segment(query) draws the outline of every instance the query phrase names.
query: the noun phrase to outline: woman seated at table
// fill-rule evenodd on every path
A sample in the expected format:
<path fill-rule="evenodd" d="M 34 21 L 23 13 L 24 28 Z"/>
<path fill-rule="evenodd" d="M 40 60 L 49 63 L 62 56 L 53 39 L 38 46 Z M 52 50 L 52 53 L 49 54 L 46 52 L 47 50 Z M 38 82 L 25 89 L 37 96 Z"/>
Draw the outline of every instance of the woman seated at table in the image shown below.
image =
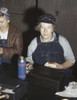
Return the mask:
<path fill-rule="evenodd" d="M 31 68 L 34 63 L 39 64 L 50 67 L 50 68 L 61 69 L 61 71 L 65 71 L 68 75 L 69 71 L 68 72 L 69 67 L 73 66 L 73 65 L 75 62 L 75 58 L 73 52 L 69 43 L 67 39 L 61 35 L 60 35 L 56 32 L 55 31 L 55 24 L 56 20 L 55 17 L 50 14 L 45 14 L 43 15 L 39 17 L 38 16 L 38 20 L 37 25 L 35 29 L 39 31 L 40 32 L 40 36 L 36 37 L 33 39 L 28 47 L 28 50 L 26 60 L 28 62 L 27 65 L 28 68 Z M 64 70 L 65 69 L 67 70 Z"/>

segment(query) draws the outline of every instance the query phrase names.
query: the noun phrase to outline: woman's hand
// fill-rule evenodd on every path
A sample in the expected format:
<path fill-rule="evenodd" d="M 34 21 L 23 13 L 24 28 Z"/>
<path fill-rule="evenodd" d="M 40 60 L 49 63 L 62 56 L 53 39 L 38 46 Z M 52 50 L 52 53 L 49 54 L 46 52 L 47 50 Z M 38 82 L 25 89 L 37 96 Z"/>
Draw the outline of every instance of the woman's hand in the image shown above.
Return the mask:
<path fill-rule="evenodd" d="M 43 65 L 50 68 L 56 68 L 56 67 L 55 63 L 47 62 Z"/>
<path fill-rule="evenodd" d="M 54 62 L 55 63 L 50 62 L 46 62 L 44 65 L 47 67 L 57 69 L 64 69 L 63 65 L 61 64 L 56 63 Z"/>
<path fill-rule="evenodd" d="M 56 69 L 64 69 L 64 66 L 61 64 L 55 63 L 56 67 Z"/>
<path fill-rule="evenodd" d="M 0 54 L 3 54 L 3 49 L 4 48 L 0 47 Z"/>
<path fill-rule="evenodd" d="M 60 69 L 66 69 L 74 65 L 74 63 L 72 61 L 68 60 L 67 59 L 64 63 L 60 64 L 59 64 L 55 62 L 46 62 L 44 65 L 51 68 Z"/>
<path fill-rule="evenodd" d="M 29 73 L 32 68 L 33 70 L 33 64 L 29 62 L 29 63 L 26 64 L 26 73 L 28 74 Z"/>

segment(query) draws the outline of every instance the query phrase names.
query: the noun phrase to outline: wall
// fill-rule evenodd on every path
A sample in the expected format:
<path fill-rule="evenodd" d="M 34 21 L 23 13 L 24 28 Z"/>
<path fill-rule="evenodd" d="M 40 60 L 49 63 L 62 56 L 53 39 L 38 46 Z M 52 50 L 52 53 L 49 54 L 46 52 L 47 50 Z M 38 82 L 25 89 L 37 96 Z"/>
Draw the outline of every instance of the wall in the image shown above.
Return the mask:
<path fill-rule="evenodd" d="M 10 16 L 11 22 L 12 23 L 16 26 L 20 28 L 22 32 L 26 30 L 24 29 L 27 29 L 27 25 L 25 25 L 25 23 L 23 21 L 25 11 L 26 11 L 31 7 L 35 7 L 36 5 L 36 0 L 0 0 L 0 7 L 3 6 L 7 7 L 9 10 L 11 17 Z"/>

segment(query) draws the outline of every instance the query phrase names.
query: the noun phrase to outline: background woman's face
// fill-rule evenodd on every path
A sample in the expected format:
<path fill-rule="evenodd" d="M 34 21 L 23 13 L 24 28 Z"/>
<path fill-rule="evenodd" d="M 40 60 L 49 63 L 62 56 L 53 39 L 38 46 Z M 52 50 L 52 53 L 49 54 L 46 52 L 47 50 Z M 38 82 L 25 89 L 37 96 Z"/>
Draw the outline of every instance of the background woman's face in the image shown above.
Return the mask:
<path fill-rule="evenodd" d="M 8 21 L 5 17 L 6 16 L 1 16 L 0 19 L 0 27 L 6 27 L 7 26 L 9 22 Z"/>
<path fill-rule="evenodd" d="M 41 22 L 40 25 L 40 32 L 43 39 L 48 39 L 52 37 L 53 28 L 53 24 Z"/>

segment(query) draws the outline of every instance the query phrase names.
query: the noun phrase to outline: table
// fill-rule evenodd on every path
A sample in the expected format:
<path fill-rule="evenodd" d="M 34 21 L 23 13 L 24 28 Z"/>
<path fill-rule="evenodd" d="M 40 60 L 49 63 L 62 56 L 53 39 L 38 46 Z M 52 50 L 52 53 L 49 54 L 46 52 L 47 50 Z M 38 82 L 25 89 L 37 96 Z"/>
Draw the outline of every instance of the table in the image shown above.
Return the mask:
<path fill-rule="evenodd" d="M 31 100 L 60 100 L 64 98 L 56 95 L 55 96 L 55 91 L 54 90 L 58 91 L 59 87 L 59 85 L 57 85 L 53 88 L 54 85 L 49 84 L 49 82 L 55 83 L 57 83 L 55 84 L 60 83 L 60 79 L 62 79 L 62 77 L 60 77 L 60 75 L 64 75 L 62 73 L 59 75 L 58 74 L 56 70 L 55 73 L 52 73 L 55 71 L 50 69 L 45 68 L 44 69 L 42 65 L 41 67 L 39 66 L 41 65 L 33 65 L 36 66 L 35 68 L 37 69 L 33 69 L 30 73 L 29 91 L 28 94 L 29 92 L 28 97 L 28 99 Z M 67 98 L 70 100 L 77 100 L 77 98 Z M 52 77 L 51 75 L 54 75 L 55 74 L 56 77 Z M 37 67 L 39 67 L 41 68 L 40 69 L 39 71 L 39 68 L 36 68 Z M 55 87 L 58 87 L 58 89 L 55 89 Z M 47 86 L 47 82 L 48 84 L 50 86 Z M 50 80 L 51 77 L 51 82 Z M 56 75 L 57 73 L 57 77 Z"/>
<path fill-rule="evenodd" d="M 9 89 L 7 90 L 9 91 L 3 91 L 2 90 L 1 95 L 5 95 L 5 94 L 9 95 L 9 99 L 7 100 L 23 100 L 21 99 L 25 96 L 26 96 L 28 89 L 28 83 L 25 79 L 25 81 L 18 79 L 17 74 L 17 66 L 9 64 L 4 64 L 0 65 L 0 84 L 3 88 L 5 90 Z M 24 100 L 25 100 L 25 98 L 23 99 Z"/>
<path fill-rule="evenodd" d="M 41 85 L 32 83 L 31 80 L 31 72 L 27 75 L 27 79 L 25 80 L 24 81 L 26 85 L 27 83 L 27 87 L 25 87 L 24 90 L 27 88 L 27 91 L 24 93 L 22 99 L 21 97 L 18 99 L 25 100 L 61 100 L 63 97 L 56 96 L 54 93 L 54 91 L 52 91 L 52 89 L 45 85 L 45 87 L 42 83 Z M 18 80 L 17 73 L 17 65 L 13 65 L 3 64 L 2 67 L 3 67 L 0 71 L 0 77 L 2 74 L 6 77 L 7 75 L 7 77 L 12 76 L 10 77 Z M 69 98 L 69 100 L 77 100 L 77 98 L 72 99 L 74 98 Z M 37 65 L 36 66 L 37 68 Z"/>

